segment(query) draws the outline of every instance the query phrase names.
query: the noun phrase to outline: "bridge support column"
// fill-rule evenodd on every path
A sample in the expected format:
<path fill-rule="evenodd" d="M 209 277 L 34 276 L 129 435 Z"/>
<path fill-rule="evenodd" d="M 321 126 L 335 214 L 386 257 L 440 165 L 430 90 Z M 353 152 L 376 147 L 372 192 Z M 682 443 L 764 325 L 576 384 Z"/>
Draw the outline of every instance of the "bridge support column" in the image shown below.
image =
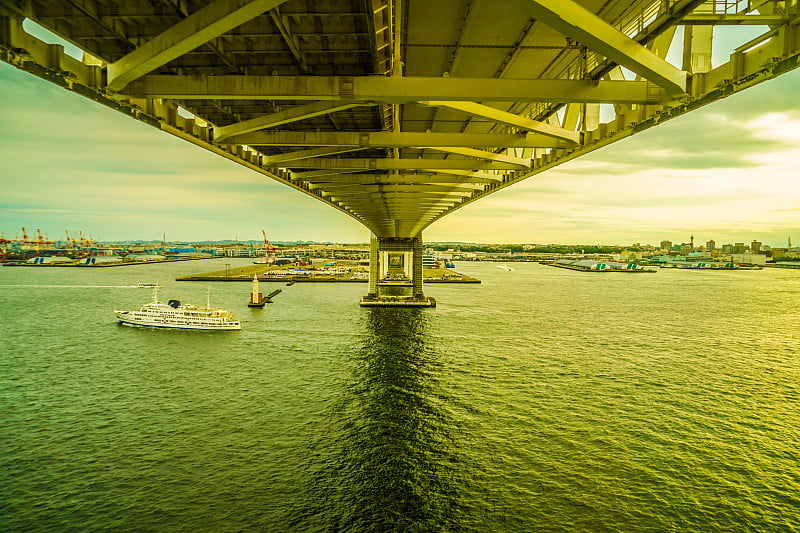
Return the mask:
<path fill-rule="evenodd" d="M 361 306 L 368 307 L 436 307 L 435 299 L 425 296 L 423 292 L 422 253 L 422 234 L 412 238 L 384 238 L 372 235 L 370 243 L 370 268 L 369 291 L 361 300 Z"/>

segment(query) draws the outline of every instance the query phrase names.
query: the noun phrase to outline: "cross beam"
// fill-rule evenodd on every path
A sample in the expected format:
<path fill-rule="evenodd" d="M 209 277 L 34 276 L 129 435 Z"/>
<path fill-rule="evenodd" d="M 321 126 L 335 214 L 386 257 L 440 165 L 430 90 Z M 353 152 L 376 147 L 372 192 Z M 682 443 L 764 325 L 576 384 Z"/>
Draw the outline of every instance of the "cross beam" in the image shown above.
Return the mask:
<path fill-rule="evenodd" d="M 477 184 L 502 182 L 502 175 L 474 172 L 478 176 L 462 176 L 439 174 L 435 175 L 425 174 L 345 174 L 331 173 L 323 175 L 317 175 L 313 172 L 305 172 L 303 173 L 294 173 L 292 177 L 293 181 L 299 181 L 309 183 L 348 184 L 396 183 L 445 184 Z M 315 174 L 310 176 L 306 174 Z"/>
<path fill-rule="evenodd" d="M 404 103 L 420 101 L 494 101 L 517 102 L 662 104 L 672 99 L 656 86 L 645 81 L 541 80 L 494 78 L 452 78 L 381 76 L 347 77 L 327 76 L 249 76 L 227 75 L 198 77 L 183 75 L 147 75 L 125 87 L 125 94 L 136 97 L 176 99 L 277 100 L 350 100 L 365 102 Z"/>
<path fill-rule="evenodd" d="M 324 196 L 336 195 L 337 196 L 350 196 L 357 198 L 367 195 L 380 195 L 388 198 L 392 198 L 391 193 L 400 193 L 415 197 L 437 198 L 447 196 L 471 196 L 475 191 L 474 189 L 454 187 L 433 186 L 425 185 L 400 185 L 369 184 L 365 185 L 354 185 L 334 187 L 328 189 L 321 186 L 316 186 L 315 189 L 321 189 L 320 193 Z"/>
<path fill-rule="evenodd" d="M 445 169 L 468 170 L 485 169 L 502 170 L 519 170 L 519 164 L 496 161 L 481 161 L 470 159 L 387 159 L 325 158 L 318 158 L 299 161 L 291 164 L 290 168 L 339 169 L 381 170 L 402 169 L 416 170 L 425 169 Z"/>
<path fill-rule="evenodd" d="M 283 38 L 287 46 L 297 62 L 302 72 L 309 74 L 310 70 L 294 36 L 292 34 L 277 8 L 268 11 L 273 22 Z"/>
<path fill-rule="evenodd" d="M 686 95 L 687 73 L 675 67 L 651 52 L 634 40 L 624 34 L 593 13 L 571 0 L 506 0 L 533 18 L 540 21 L 568 37 L 572 38 L 604 56 L 662 87 L 670 94 L 676 97 Z"/>
<path fill-rule="evenodd" d="M 365 148 L 405 148 L 439 146 L 444 147 L 456 147 L 473 146 L 507 148 L 568 148 L 573 146 L 571 142 L 536 133 L 510 134 L 449 133 L 427 132 L 305 132 L 259 131 L 224 139 L 221 144 L 243 144 L 249 146 L 295 146 L 299 147 L 324 146 L 353 146 Z"/>
<path fill-rule="evenodd" d="M 350 152 L 364 149 L 357 146 L 343 146 L 341 147 L 333 147 L 329 148 L 325 147 L 306 150 L 295 151 L 287 153 L 270 156 L 265 156 L 263 162 L 264 166 L 275 166 L 280 163 L 288 163 L 294 161 L 311 158 Z"/>
<path fill-rule="evenodd" d="M 422 101 L 418 104 L 437 107 L 444 107 L 460 111 L 470 115 L 485 118 L 501 124 L 507 125 L 553 137 L 566 140 L 572 143 L 580 143 L 580 133 L 562 128 L 521 116 L 489 106 L 473 102 L 435 101 Z"/>
<path fill-rule="evenodd" d="M 221 142 L 231 137 L 294 122 L 360 106 L 368 105 L 360 102 L 340 101 L 321 101 L 293 107 L 277 112 L 225 126 L 214 128 L 214 138 L 215 142 Z"/>
<path fill-rule="evenodd" d="M 533 165 L 530 159 L 525 159 L 497 153 L 469 148 L 459 147 L 443 147 L 429 146 L 428 149 L 440 151 L 494 161 L 499 161 L 513 164 L 523 168 L 529 168 Z"/>
<path fill-rule="evenodd" d="M 362 190 L 362 186 L 367 188 L 363 190 L 377 189 L 376 190 L 390 190 L 399 186 L 416 188 L 415 190 L 437 190 L 441 191 L 452 190 L 476 191 L 477 190 L 484 191 L 484 186 L 480 184 L 470 183 L 462 183 L 450 181 L 430 181 L 395 179 L 388 179 L 384 178 L 380 179 L 373 178 L 364 180 L 350 181 L 326 181 L 314 180 L 309 182 L 309 190 L 323 189 L 327 190 L 342 189 Z"/>

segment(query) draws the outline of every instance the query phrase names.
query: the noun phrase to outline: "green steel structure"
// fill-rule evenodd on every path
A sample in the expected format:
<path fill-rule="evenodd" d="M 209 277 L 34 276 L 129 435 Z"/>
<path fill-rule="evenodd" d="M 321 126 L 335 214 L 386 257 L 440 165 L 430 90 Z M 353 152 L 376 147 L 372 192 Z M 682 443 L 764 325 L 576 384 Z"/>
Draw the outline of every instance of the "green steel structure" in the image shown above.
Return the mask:
<path fill-rule="evenodd" d="M 507 186 L 667 120 L 796 68 L 800 61 L 799 0 L 11 0 L 0 0 L 0 58 L 8 63 L 234 161 L 330 205 L 361 222 L 372 234 L 375 261 L 406 258 L 407 289 L 397 279 L 388 295 L 379 279 L 371 280 L 368 304 L 429 305 L 421 289 L 419 255 L 422 231 L 444 215 Z M 729 61 L 715 67 L 710 58 L 725 44 L 714 40 L 714 27 L 747 24 L 759 36 L 722 51 Z M 62 46 L 44 43 L 22 30 L 26 17 L 84 50 L 81 61 L 64 54 Z M 600 105 L 613 104 L 614 118 L 601 122 Z M 374 265 L 373 276 L 393 270 Z"/>

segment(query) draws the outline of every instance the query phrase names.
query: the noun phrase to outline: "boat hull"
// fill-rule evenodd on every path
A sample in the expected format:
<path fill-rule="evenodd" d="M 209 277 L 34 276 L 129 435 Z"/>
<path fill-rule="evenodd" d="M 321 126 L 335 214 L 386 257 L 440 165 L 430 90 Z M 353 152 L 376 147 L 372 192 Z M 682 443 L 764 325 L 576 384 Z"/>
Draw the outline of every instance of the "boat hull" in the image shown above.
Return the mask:
<path fill-rule="evenodd" d="M 181 324 L 165 322 L 153 322 L 136 320 L 131 318 L 118 316 L 119 324 L 132 327 L 146 327 L 160 329 L 200 330 L 207 331 L 232 331 L 241 329 L 241 323 L 220 325 L 209 325 Z"/>

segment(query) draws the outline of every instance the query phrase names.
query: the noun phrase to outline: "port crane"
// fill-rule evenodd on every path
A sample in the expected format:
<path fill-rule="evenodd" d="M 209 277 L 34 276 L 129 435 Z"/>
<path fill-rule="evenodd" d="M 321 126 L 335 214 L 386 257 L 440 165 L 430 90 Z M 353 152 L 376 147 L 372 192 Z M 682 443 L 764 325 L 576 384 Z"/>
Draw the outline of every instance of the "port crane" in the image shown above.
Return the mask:
<path fill-rule="evenodd" d="M 47 249 L 51 247 L 55 243 L 48 238 L 47 236 L 42 234 L 41 230 L 38 227 L 36 230 L 36 238 L 35 242 L 37 246 L 37 251 L 41 251 L 43 249 Z"/>
<path fill-rule="evenodd" d="M 3 261 L 7 259 L 8 251 L 8 244 L 12 242 L 4 237 L 4 234 L 0 233 L 0 247 L 2 247 L 2 254 L 0 257 Z"/>
<path fill-rule="evenodd" d="M 262 228 L 262 233 L 264 241 L 265 253 L 264 259 L 264 263 L 269 264 L 274 264 L 276 260 L 275 255 L 277 248 L 271 245 L 268 239 L 264 230 Z"/>

